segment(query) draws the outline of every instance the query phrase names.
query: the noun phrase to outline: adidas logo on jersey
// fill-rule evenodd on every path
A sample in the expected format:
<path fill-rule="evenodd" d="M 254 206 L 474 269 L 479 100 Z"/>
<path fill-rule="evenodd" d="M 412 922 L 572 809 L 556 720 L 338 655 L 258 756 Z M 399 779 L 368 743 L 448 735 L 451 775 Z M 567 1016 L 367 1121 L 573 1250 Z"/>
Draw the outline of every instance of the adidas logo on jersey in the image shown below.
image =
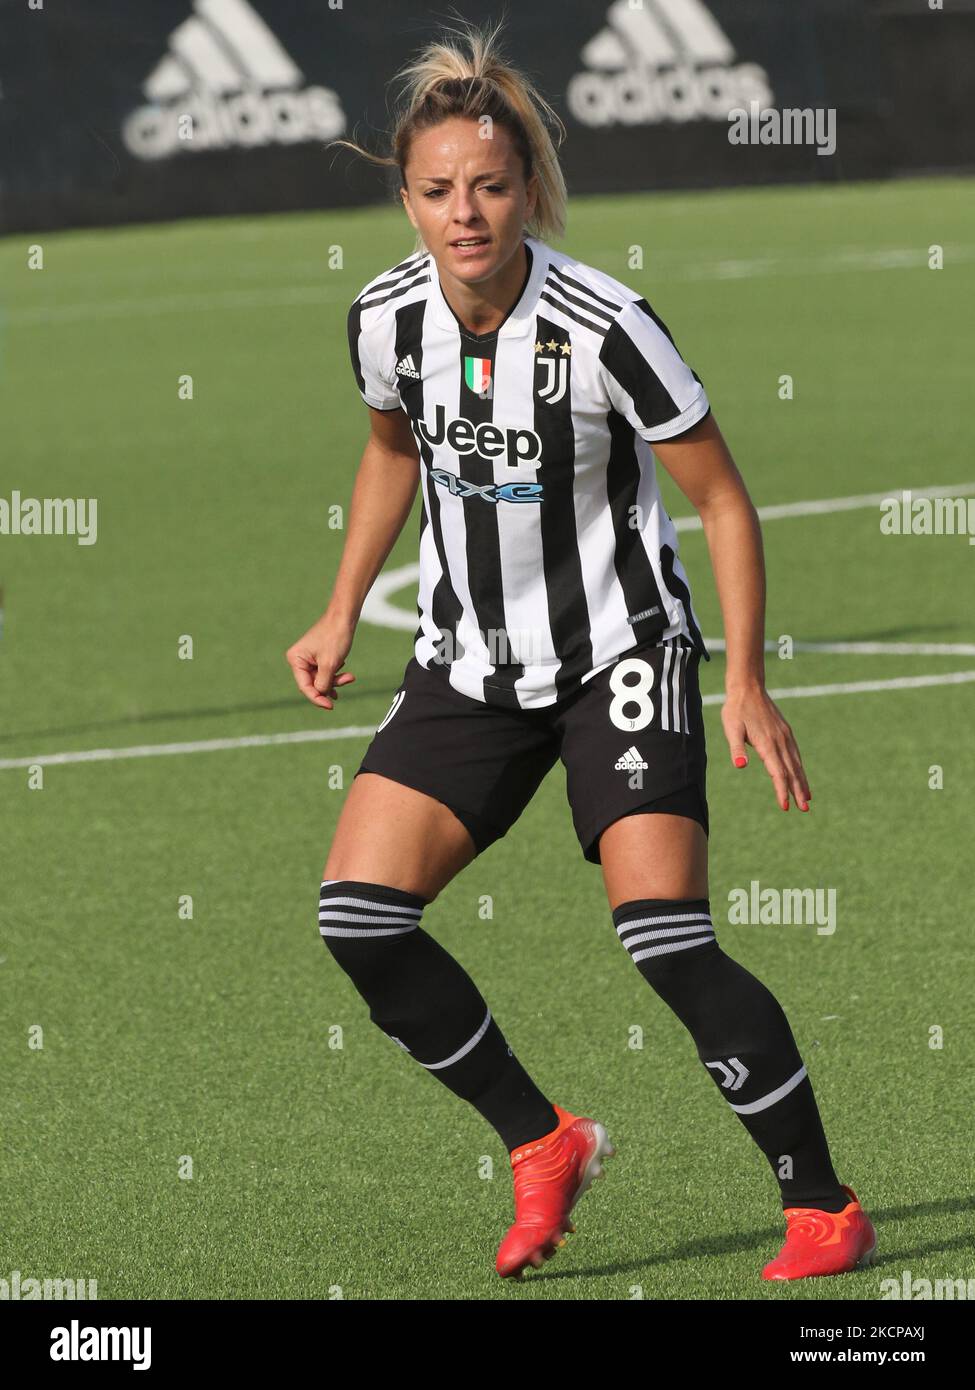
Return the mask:
<path fill-rule="evenodd" d="M 413 363 L 412 354 L 408 355 L 396 363 L 395 372 L 399 375 L 419 380 L 420 374 Z"/>
<path fill-rule="evenodd" d="M 774 97 L 765 69 L 754 63 L 737 63 L 734 47 L 702 0 L 643 0 L 637 7 L 628 0 L 615 0 L 606 11 L 605 25 L 583 49 L 580 57 L 588 70 L 573 75 L 566 90 L 571 115 L 589 127 L 648 125 L 666 121 L 726 120 L 730 111 L 756 100 L 762 109 L 773 105 Z"/>
<path fill-rule="evenodd" d="M 650 766 L 642 757 L 636 746 L 632 745 L 615 763 L 615 770 L 621 770 L 629 772 L 641 769 L 646 769 Z"/>
<path fill-rule="evenodd" d="M 304 76 L 257 12 L 244 0 L 194 0 L 194 13 L 177 26 L 170 36 L 169 50 L 142 85 L 148 103 L 131 112 L 122 123 L 122 136 L 127 149 L 139 159 L 152 160 L 186 152 L 327 140 L 343 133 L 347 122 L 337 94 L 329 88 L 304 85 Z"/>

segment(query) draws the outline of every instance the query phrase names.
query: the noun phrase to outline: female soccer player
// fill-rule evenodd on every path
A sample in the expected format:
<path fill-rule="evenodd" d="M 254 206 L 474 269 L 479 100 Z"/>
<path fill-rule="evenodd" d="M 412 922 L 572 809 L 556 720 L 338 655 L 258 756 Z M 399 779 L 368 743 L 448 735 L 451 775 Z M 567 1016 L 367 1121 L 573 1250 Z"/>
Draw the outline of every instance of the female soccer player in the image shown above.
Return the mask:
<path fill-rule="evenodd" d="M 328 711 L 355 675 L 343 670 L 363 603 L 422 487 L 418 629 L 403 681 L 365 754 L 345 801 L 320 886 L 320 931 L 326 946 L 368 1004 L 372 1020 L 421 1065 L 480 1112 L 502 1138 L 513 1166 L 515 1218 L 496 1256 L 502 1278 L 542 1264 L 574 1229 L 568 1215 L 613 1150 L 603 1126 L 551 1102 L 530 1079 L 464 968 L 421 928 L 422 911 L 460 870 L 513 825 L 558 757 L 563 761 L 575 829 L 585 858 L 601 867 L 614 924 L 637 969 L 688 1029 L 707 1072 L 769 1161 L 779 1183 L 787 1227 L 785 1245 L 762 1275 L 777 1280 L 848 1271 L 872 1256 L 876 1235 L 854 1192 L 836 1177 L 810 1082 L 784 1012 L 770 991 L 717 945 L 708 905 L 705 740 L 697 668 L 705 652 L 672 524 L 656 489 L 655 454 L 702 518 L 722 610 L 728 659 L 722 721 L 735 767 L 747 765 L 746 744 L 764 761 L 782 811 L 811 797 L 794 736 L 764 687 L 764 566 L 758 518 L 712 414 L 702 383 L 681 357 L 667 328 L 640 293 L 549 244 L 564 234 L 566 190 L 548 125 L 562 126 L 551 107 L 497 49 L 498 26 L 431 43 L 403 72 L 406 90 L 386 158 L 359 152 L 399 171 L 403 207 L 417 233 L 417 251 L 365 285 L 347 317 L 352 365 L 372 426 L 356 478 L 344 551 L 327 611 L 286 654 L 301 692 Z"/>

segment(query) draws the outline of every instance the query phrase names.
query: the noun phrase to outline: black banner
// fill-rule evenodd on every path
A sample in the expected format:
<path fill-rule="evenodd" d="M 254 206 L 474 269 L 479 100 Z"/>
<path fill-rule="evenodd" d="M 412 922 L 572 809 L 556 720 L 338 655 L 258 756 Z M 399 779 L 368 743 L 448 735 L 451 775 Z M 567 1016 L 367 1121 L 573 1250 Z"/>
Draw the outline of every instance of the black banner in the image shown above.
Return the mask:
<path fill-rule="evenodd" d="M 407 1339 L 421 1330 L 435 1348 L 443 1342 L 443 1303 L 439 1300 L 409 1301 L 409 1326 L 387 1334 L 377 1346 L 371 1302 L 350 1297 L 323 1300 L 264 1302 L 179 1301 L 22 1303 L 5 1313 L 5 1354 L 29 1383 L 37 1375 L 62 1374 L 69 1383 L 88 1370 L 98 1377 L 152 1372 L 169 1384 L 188 1371 L 278 1376 L 284 1360 L 304 1370 L 316 1353 L 325 1353 L 314 1369 L 327 1373 L 336 1362 L 329 1340 L 342 1335 L 346 1349 L 357 1326 L 356 1346 L 364 1336 L 370 1370 L 402 1369 Z M 725 1372 L 731 1356 L 744 1373 L 785 1374 L 797 1365 L 820 1362 L 828 1367 L 869 1364 L 945 1373 L 963 1356 L 966 1303 L 944 1302 L 836 1300 L 809 1294 L 804 1299 L 713 1302 L 652 1301 L 637 1317 L 655 1327 L 664 1319 L 681 1368 L 687 1372 Z M 605 1356 L 593 1346 L 581 1351 L 587 1323 L 602 1332 L 614 1318 L 613 1310 L 572 1300 L 567 1307 L 532 1308 L 533 1325 L 567 1332 L 575 1366 L 595 1372 Z M 454 1330 L 471 1317 L 467 1336 L 480 1336 L 485 1314 L 479 1304 L 468 1311 L 452 1301 L 449 1314 Z M 524 1302 L 517 1290 L 500 1289 L 488 1316 L 497 1322 L 497 1302 Z M 627 1325 L 633 1320 L 633 1300 L 599 1301 L 628 1307 Z"/>
<path fill-rule="evenodd" d="M 372 148 L 382 148 L 390 81 L 402 64 L 451 17 L 407 0 L 138 0 L 93 0 L 68 6 L 36 0 L 0 0 L 0 231 L 354 205 L 391 197 L 387 179 L 360 159 L 325 148 L 330 138 L 351 133 Z M 562 162 L 571 194 L 876 176 L 971 165 L 973 118 L 966 84 L 975 64 L 975 3 L 957 0 L 933 9 L 927 0 L 643 0 L 542 0 L 492 7 L 479 0 L 454 0 L 450 12 L 481 21 L 505 15 L 509 56 L 527 70 L 567 124 Z"/>

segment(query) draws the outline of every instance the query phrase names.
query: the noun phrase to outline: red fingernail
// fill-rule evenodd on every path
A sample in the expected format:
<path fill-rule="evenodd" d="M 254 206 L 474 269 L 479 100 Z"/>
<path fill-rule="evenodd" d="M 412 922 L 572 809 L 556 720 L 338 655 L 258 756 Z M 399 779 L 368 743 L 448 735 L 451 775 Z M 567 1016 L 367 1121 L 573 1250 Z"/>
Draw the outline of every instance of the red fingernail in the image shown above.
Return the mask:
<path fill-rule="evenodd" d="M 736 767 L 743 767 L 747 765 L 747 758 L 744 756 L 738 756 L 734 758 L 734 763 Z"/>

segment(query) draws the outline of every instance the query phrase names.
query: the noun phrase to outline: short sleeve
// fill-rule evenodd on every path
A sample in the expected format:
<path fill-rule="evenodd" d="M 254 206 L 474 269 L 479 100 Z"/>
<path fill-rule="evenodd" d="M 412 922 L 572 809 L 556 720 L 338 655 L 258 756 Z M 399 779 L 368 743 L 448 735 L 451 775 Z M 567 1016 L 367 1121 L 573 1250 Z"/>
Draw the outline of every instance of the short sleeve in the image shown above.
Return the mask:
<path fill-rule="evenodd" d="M 649 442 L 667 440 L 685 431 L 708 414 L 710 407 L 703 385 L 681 356 L 666 326 L 655 314 L 645 299 L 628 302 L 614 320 L 605 337 L 599 357 L 605 387 L 613 408 L 626 418 L 638 434 Z"/>
<path fill-rule="evenodd" d="M 357 386 L 366 404 L 378 410 L 392 410 L 401 407 L 401 401 L 394 385 L 380 375 L 372 356 L 368 335 L 363 332 L 361 323 L 362 307 L 358 300 L 351 306 L 348 316 L 348 335 L 350 355 Z"/>

